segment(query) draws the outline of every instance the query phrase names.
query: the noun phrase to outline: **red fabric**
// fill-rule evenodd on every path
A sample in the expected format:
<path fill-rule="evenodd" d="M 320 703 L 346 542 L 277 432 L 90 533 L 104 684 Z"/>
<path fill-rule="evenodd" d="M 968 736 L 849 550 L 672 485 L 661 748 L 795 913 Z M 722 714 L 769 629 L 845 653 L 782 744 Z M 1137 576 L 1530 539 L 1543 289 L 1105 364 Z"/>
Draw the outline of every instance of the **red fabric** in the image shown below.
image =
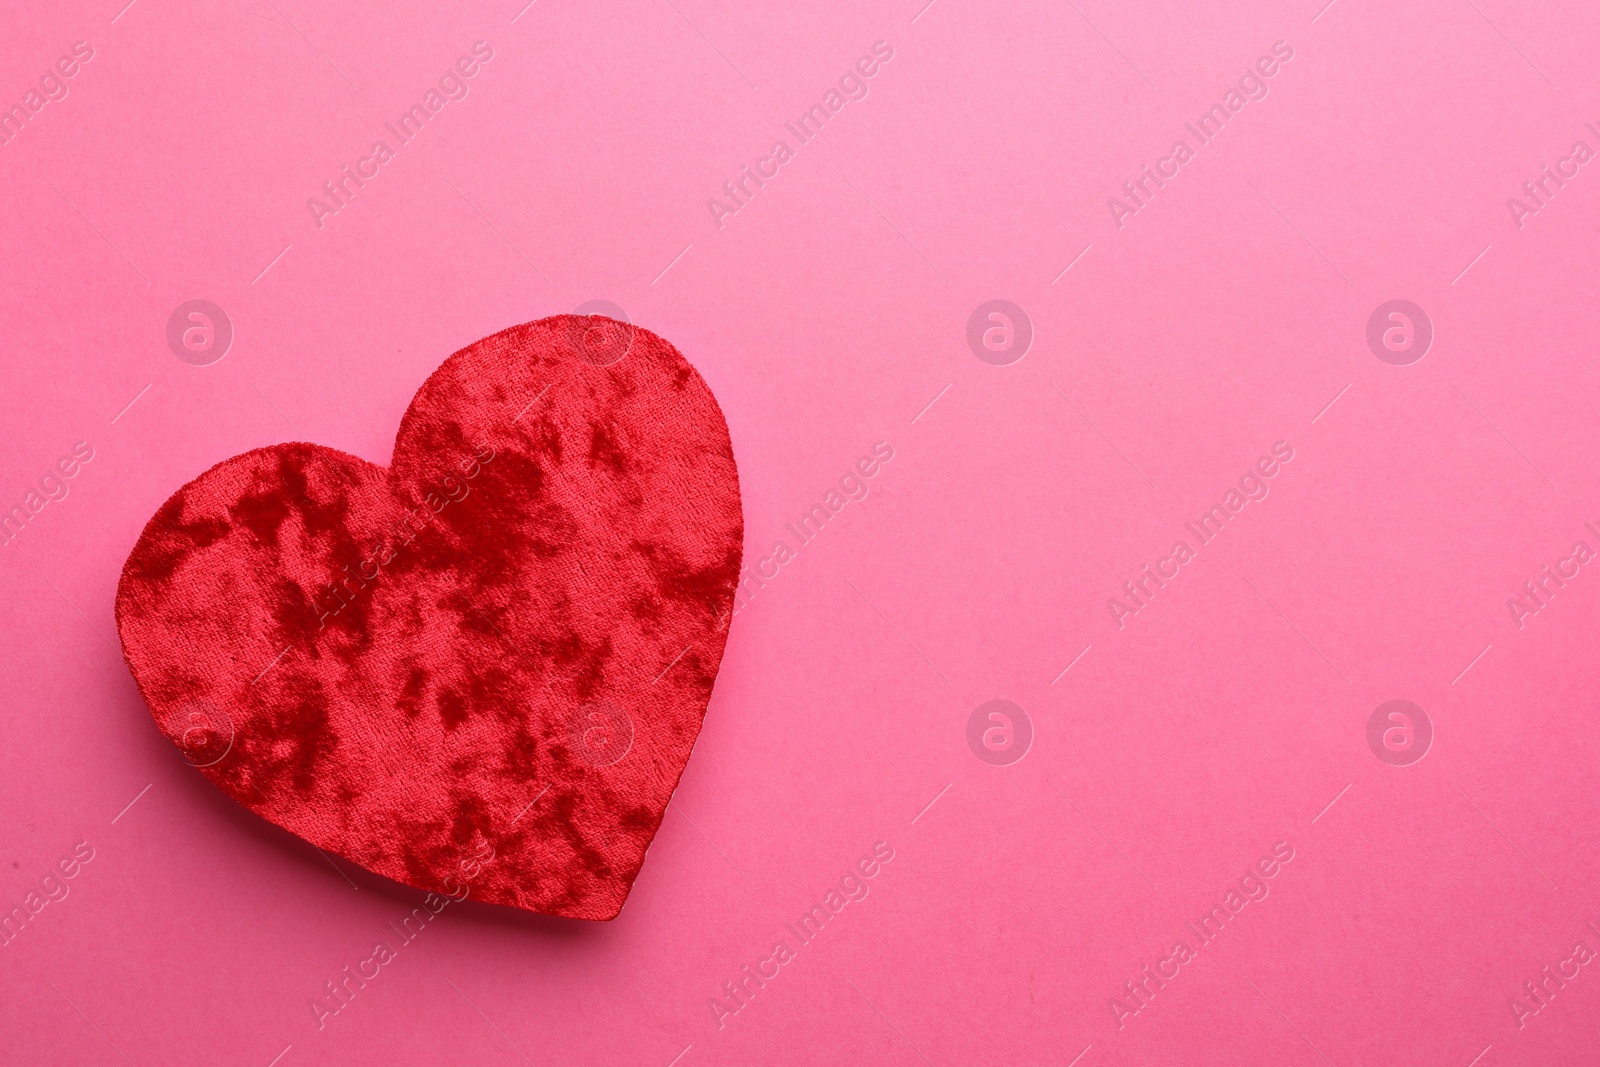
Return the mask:
<path fill-rule="evenodd" d="M 455 353 L 422 385 L 401 423 L 390 468 L 303 442 L 258 449 L 222 462 L 176 492 L 149 522 L 123 569 L 115 612 L 126 659 L 159 727 L 216 785 L 246 807 L 322 849 L 405 884 L 541 912 L 591 920 L 618 914 L 692 750 L 723 653 L 740 564 L 743 517 L 726 422 L 704 381 L 670 344 L 648 332 L 596 317 L 559 316 L 506 330 Z"/>

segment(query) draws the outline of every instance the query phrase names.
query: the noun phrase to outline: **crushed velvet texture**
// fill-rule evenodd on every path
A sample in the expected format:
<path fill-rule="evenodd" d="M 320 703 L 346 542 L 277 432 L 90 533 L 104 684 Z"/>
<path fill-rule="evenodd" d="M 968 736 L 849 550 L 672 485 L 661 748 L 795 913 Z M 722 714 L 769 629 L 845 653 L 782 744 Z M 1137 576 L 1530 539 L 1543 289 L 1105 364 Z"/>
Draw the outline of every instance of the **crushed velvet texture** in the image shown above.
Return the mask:
<path fill-rule="evenodd" d="M 219 463 L 171 496 L 147 525 L 123 569 L 115 610 L 126 660 L 158 726 L 214 784 L 252 811 L 326 851 L 412 887 L 574 918 L 610 919 L 620 912 L 696 740 L 724 648 L 741 558 L 742 520 L 737 475 L 724 418 L 704 381 L 672 346 L 652 333 L 599 317 L 559 316 L 506 330 L 455 353 L 422 385 L 402 420 L 389 469 L 331 449 L 299 442 L 258 449 Z"/>

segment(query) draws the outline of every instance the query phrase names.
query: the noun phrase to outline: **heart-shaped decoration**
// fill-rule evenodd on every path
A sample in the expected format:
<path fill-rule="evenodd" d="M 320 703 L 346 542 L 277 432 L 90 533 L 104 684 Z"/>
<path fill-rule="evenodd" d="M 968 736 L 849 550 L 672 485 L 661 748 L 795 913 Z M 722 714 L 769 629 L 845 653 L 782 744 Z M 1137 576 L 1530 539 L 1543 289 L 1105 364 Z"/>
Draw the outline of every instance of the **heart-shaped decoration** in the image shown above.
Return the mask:
<path fill-rule="evenodd" d="M 420 388 L 401 422 L 390 468 L 304 442 L 261 448 L 221 462 L 176 492 L 150 520 L 123 568 L 115 609 L 125 658 L 158 726 L 213 783 L 254 812 L 328 852 L 415 888 L 575 918 L 612 919 L 625 901 L 698 734 L 724 649 L 740 565 L 743 526 L 736 469 L 724 417 L 702 378 L 668 342 L 644 330 L 597 316 L 560 316 L 505 330 L 453 354 Z"/>

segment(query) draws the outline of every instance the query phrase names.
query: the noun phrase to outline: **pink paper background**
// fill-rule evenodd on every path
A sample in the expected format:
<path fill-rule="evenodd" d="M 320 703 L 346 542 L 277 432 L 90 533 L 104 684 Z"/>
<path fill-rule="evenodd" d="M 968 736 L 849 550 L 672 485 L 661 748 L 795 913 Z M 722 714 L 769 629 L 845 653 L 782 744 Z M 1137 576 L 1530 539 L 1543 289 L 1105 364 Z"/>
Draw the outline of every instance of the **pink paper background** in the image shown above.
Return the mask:
<path fill-rule="evenodd" d="M 0 504 L 10 508 L 80 438 L 96 456 L 0 555 L 5 744 L 0 751 L 0 907 L 13 908 L 79 840 L 96 856 L 0 955 L 0 1060 L 20 1064 L 814 1064 L 1576 1064 L 1596 1057 L 1600 963 L 1589 963 L 1521 1026 L 1508 1001 L 1583 942 L 1600 951 L 1597 700 L 1600 576 L 1587 566 L 1519 629 L 1506 600 L 1600 524 L 1596 282 L 1600 163 L 1589 163 L 1519 229 L 1505 201 L 1600 125 L 1600 28 L 1587 4 L 1497 0 L 1150 3 L 735 4 L 712 0 L 324 5 L 292 0 L 8 4 L 0 99 L 8 107 L 80 39 L 95 55 L 1 152 Z M 308 1003 L 415 905 L 418 895 L 323 856 L 226 801 L 155 731 L 113 642 L 114 582 L 141 525 L 175 488 L 217 460 L 268 442 L 308 439 L 384 462 L 412 391 L 445 356 L 484 334 L 604 298 L 676 344 L 707 378 L 726 412 L 741 470 L 752 564 L 878 440 L 895 459 L 738 614 L 703 734 L 626 908 L 610 925 L 547 920 L 471 903 L 450 908 L 319 1031 Z M 1279 440 L 1295 449 L 1269 489 L 1120 629 L 1105 604 Z M 305 204 L 480 39 L 495 58 L 320 231 Z M 1256 901 L 1121 1028 L 1109 1003 L 1279 840 L 1296 852 Z M 1140 212 L 1116 225 L 1105 203 L 1281 39 L 1295 56 Z M 708 1004 L 879 840 L 896 858 L 720 1029 Z M 237 335 L 221 362 L 192 367 L 167 349 L 168 314 L 194 297 L 222 305 Z M 1391 367 L 1366 347 L 1367 316 L 1392 297 L 1422 305 L 1436 337 L 1419 363 Z M 967 349 L 967 316 L 997 296 L 1024 307 L 1036 336 L 1022 361 L 993 367 Z M 1368 716 L 1395 697 L 1420 704 L 1436 730 L 1426 759 L 1390 767 L 1367 748 Z M 1024 707 L 1036 736 L 1021 762 L 991 767 L 967 748 L 968 716 L 996 697 Z M 808 145 L 783 129 L 880 40 L 894 56 Z M 796 157 L 720 228 L 706 202 L 782 137 Z"/>

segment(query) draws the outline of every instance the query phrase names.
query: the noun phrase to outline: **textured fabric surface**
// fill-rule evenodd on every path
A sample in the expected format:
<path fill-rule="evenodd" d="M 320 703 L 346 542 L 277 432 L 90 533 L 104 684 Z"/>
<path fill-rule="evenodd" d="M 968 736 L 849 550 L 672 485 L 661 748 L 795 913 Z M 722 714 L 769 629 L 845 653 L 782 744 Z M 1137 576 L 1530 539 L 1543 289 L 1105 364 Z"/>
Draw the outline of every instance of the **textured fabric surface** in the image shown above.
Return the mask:
<path fill-rule="evenodd" d="M 160 728 L 214 784 L 243 805 L 322 849 L 410 886 L 563 916 L 605 920 L 619 913 L 697 737 L 723 651 L 740 564 L 742 524 L 737 475 L 724 418 L 703 380 L 673 347 L 652 333 L 597 317 L 560 316 L 505 330 L 455 353 L 422 385 L 402 420 L 390 468 L 304 442 L 258 449 L 219 463 L 175 493 L 149 522 L 123 569 L 115 611 L 126 660 Z"/>

